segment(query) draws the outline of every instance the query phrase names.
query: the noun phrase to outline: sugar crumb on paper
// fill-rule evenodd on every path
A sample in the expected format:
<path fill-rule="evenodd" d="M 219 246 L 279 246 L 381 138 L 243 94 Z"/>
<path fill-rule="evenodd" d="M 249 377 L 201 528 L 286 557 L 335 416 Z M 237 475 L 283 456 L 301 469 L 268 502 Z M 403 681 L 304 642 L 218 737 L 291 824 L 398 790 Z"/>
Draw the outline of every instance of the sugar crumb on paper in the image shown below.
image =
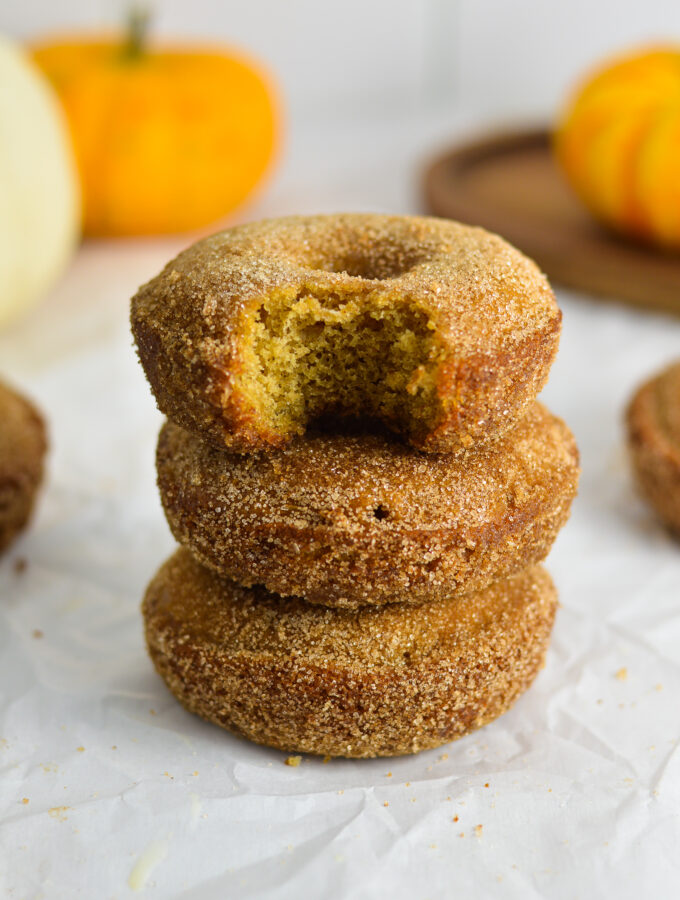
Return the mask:
<path fill-rule="evenodd" d="M 72 808 L 67 806 L 56 806 L 48 809 L 48 815 L 60 822 L 63 822 L 67 820 L 67 816 L 66 813 Z"/>

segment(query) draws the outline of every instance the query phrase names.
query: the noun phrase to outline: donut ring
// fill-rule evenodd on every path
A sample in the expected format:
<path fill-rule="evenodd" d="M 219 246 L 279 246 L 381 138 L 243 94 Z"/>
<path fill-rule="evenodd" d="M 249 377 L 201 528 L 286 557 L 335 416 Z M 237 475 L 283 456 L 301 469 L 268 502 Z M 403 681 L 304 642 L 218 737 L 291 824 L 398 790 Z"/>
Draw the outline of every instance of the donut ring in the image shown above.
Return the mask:
<path fill-rule="evenodd" d="M 4 551 L 28 523 L 33 509 L 36 495 L 43 476 L 43 465 L 47 442 L 44 421 L 34 406 L 22 396 L 0 383 L 0 552 Z"/>
<path fill-rule="evenodd" d="M 633 397 L 627 411 L 628 438 L 634 472 L 641 490 L 665 524 L 680 536 L 680 361 L 661 372 L 641 386 Z"/>
<path fill-rule="evenodd" d="M 535 264 L 498 237 L 482 230 L 435 218 L 350 214 L 276 219 L 230 229 L 192 245 L 140 290 L 132 300 L 131 322 L 139 356 L 161 410 L 174 422 L 203 436 L 216 446 L 244 453 L 281 446 L 304 431 L 308 422 L 323 414 L 372 416 L 403 436 L 415 447 L 429 451 L 456 451 L 491 441 L 508 430 L 527 408 L 545 382 L 558 345 L 562 317 L 548 283 Z"/>
<path fill-rule="evenodd" d="M 553 583 L 543 567 L 536 567 L 461 600 L 415 606 L 398 604 L 356 611 L 324 609 L 297 599 L 284 600 L 261 589 L 242 588 L 205 570 L 183 549 L 163 565 L 147 589 L 143 605 L 148 650 L 156 668 L 173 694 L 188 710 L 253 741 L 287 751 L 350 757 L 395 756 L 442 745 L 490 722 L 511 707 L 542 667 L 557 604 Z"/>
<path fill-rule="evenodd" d="M 487 450 L 461 457 L 453 454 L 427 456 L 377 434 L 306 434 L 280 450 L 248 456 L 218 451 L 193 434 L 169 422 L 161 430 L 157 454 L 158 485 L 166 516 L 175 538 L 207 566 L 245 585 L 261 584 L 274 593 L 304 597 L 307 601 L 335 607 L 438 600 L 484 588 L 496 578 L 512 574 L 544 558 L 568 516 L 578 479 L 578 451 L 568 427 L 536 402 L 514 431 Z"/>

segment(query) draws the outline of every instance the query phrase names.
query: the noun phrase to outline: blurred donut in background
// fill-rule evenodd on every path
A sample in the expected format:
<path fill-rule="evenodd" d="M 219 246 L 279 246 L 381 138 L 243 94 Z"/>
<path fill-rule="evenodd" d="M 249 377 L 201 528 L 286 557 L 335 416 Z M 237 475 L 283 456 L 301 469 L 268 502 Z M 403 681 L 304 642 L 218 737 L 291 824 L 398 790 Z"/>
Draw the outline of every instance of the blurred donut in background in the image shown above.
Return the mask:
<path fill-rule="evenodd" d="M 667 526 L 680 538 L 680 362 L 676 362 L 643 384 L 634 395 L 627 410 L 627 420 L 628 438 L 634 474 L 643 494 Z"/>
<path fill-rule="evenodd" d="M 44 459 L 47 448 L 46 428 L 43 417 L 31 402 L 4 384 L 0 382 L 0 553 L 4 552 L 22 530 L 27 526 L 34 508 L 35 498 L 43 478 Z"/>

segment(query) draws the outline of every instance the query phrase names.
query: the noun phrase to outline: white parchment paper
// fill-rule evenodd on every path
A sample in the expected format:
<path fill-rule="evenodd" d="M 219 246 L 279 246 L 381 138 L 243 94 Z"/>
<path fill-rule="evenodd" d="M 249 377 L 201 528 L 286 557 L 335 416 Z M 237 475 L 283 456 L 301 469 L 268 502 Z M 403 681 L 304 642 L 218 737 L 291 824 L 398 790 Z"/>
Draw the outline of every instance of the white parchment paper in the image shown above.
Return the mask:
<path fill-rule="evenodd" d="M 0 370 L 33 396 L 49 417 L 51 437 L 48 477 L 33 527 L 0 562 L 0 896 L 11 898 L 289 898 L 507 898 L 676 897 L 680 895 L 680 550 L 633 491 L 624 450 L 620 414 L 638 380 L 680 354 L 680 322 L 559 293 L 565 317 L 561 351 L 543 400 L 572 426 L 583 454 L 580 496 L 548 562 L 562 597 L 546 668 L 513 710 L 475 735 L 432 752 L 393 760 L 329 762 L 306 756 L 297 769 L 284 764 L 285 755 L 238 739 L 183 712 L 158 678 L 144 652 L 139 604 L 145 585 L 173 546 L 157 499 L 153 460 L 159 417 L 134 356 L 127 326 L 127 297 L 178 249 L 178 242 L 87 244 L 63 284 L 42 309 L 0 337 Z M 285 188 L 267 211 L 291 205 Z"/>

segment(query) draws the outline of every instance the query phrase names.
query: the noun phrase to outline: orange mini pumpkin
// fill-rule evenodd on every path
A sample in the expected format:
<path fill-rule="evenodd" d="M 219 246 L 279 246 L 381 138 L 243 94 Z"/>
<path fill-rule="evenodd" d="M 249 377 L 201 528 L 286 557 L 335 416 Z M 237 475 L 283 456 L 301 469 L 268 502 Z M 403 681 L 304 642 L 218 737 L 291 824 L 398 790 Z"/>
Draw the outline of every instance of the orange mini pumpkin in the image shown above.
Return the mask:
<path fill-rule="evenodd" d="M 570 182 L 585 204 L 598 219 L 624 233 L 671 247 L 680 247 L 680 47 L 662 47 L 635 53 L 606 66 L 586 82 L 576 94 L 561 119 L 554 139 L 557 157 Z"/>
<path fill-rule="evenodd" d="M 81 38 L 46 42 L 34 47 L 34 57 L 57 90 L 67 114 L 80 173 L 84 203 L 84 232 L 89 235 L 136 235 L 184 231 L 210 224 L 241 204 L 257 185 L 271 161 L 278 129 L 273 90 L 257 65 L 222 48 L 170 48 L 146 50 L 143 43 L 144 20 L 136 19 L 127 40 Z"/>

